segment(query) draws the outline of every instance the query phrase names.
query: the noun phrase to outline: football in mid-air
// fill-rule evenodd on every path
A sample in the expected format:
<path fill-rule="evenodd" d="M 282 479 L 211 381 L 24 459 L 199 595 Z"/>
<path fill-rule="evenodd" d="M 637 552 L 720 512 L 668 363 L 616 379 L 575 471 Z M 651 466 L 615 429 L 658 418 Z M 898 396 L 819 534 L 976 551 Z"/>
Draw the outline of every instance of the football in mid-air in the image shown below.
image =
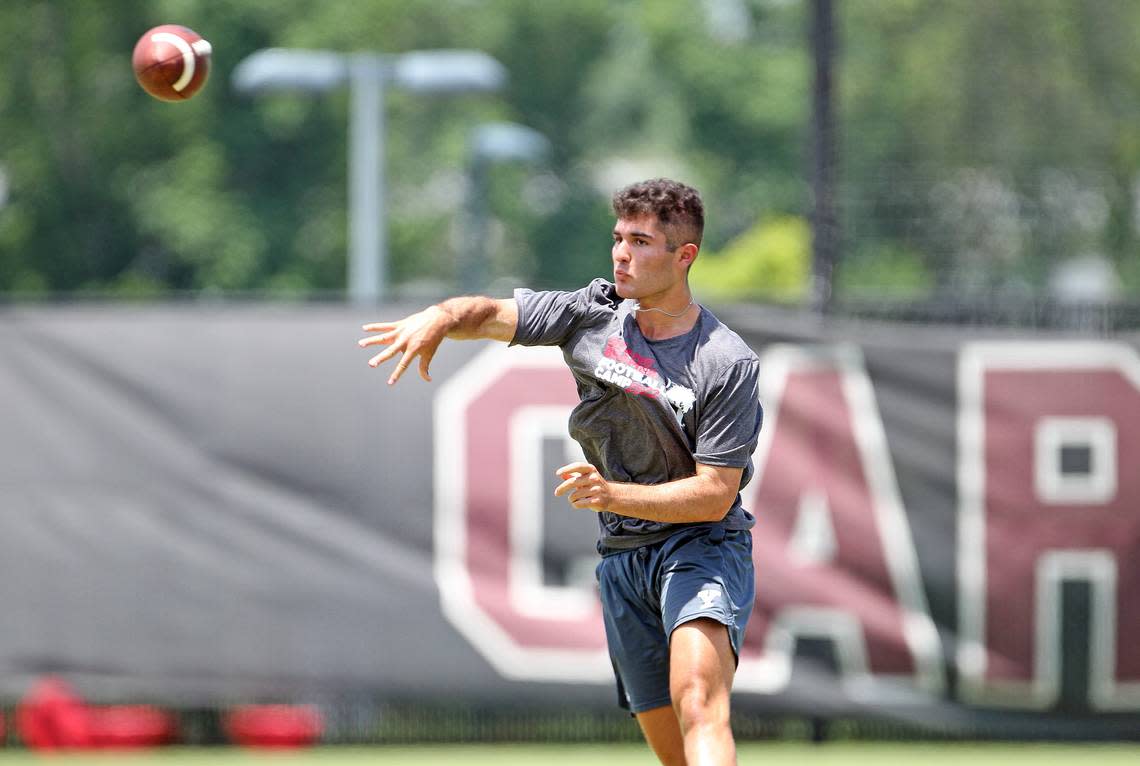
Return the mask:
<path fill-rule="evenodd" d="M 144 90 L 152 96 L 163 101 L 182 101 L 190 98 L 202 88 L 208 78 L 212 49 L 210 43 L 192 30 L 183 26 L 170 24 L 154 27 L 141 36 L 133 50 L 132 63 L 136 78 Z"/>

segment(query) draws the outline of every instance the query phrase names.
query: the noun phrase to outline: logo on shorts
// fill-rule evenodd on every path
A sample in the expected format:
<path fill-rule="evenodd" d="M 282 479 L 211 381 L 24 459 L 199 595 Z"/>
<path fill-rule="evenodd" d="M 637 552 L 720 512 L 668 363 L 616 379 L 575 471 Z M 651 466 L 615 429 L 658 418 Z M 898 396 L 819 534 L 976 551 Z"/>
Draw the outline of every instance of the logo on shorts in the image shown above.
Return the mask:
<path fill-rule="evenodd" d="M 707 609 L 712 607 L 720 595 L 720 591 L 715 589 L 706 589 L 698 592 L 698 596 L 702 602 L 702 607 Z"/>

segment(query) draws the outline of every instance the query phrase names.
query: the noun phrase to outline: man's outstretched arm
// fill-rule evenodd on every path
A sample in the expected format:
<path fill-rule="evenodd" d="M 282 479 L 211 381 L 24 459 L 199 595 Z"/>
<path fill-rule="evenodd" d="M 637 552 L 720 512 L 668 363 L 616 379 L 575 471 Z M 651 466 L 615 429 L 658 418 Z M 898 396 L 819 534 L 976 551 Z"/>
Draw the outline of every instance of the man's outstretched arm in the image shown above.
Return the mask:
<path fill-rule="evenodd" d="M 443 338 L 466 340 L 475 339 L 488 339 L 509 342 L 514 338 L 518 320 L 518 308 L 514 299 L 497 300 L 478 296 L 466 296 L 451 299 L 396 321 L 365 324 L 362 329 L 366 332 L 379 333 L 357 341 L 361 347 L 384 345 L 389 347 L 370 359 L 369 366 L 376 367 L 396 355 L 403 354 L 388 380 L 389 385 L 394 385 L 416 356 L 420 357 L 419 370 L 423 380 L 430 381 L 429 366 Z"/>

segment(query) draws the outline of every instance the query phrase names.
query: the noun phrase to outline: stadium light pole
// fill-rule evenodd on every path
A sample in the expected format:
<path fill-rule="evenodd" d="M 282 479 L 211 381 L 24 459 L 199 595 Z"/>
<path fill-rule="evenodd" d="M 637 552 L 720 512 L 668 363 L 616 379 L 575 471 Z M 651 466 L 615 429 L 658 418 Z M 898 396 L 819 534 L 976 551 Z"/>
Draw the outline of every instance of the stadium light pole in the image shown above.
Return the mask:
<path fill-rule="evenodd" d="M 394 54 L 361 53 L 345 54 L 335 52 L 279 48 L 261 49 L 237 63 L 231 81 L 238 92 L 255 93 L 274 91 L 322 92 L 347 85 L 350 91 L 348 166 L 349 184 L 349 232 L 348 295 L 354 303 L 373 304 L 387 292 L 387 215 L 385 207 L 385 142 L 384 93 L 389 87 L 421 94 L 448 94 L 497 91 L 507 80 L 505 68 L 488 54 L 474 50 L 428 50 Z"/>
<path fill-rule="evenodd" d="M 832 0 L 812 0 L 809 40 L 813 55 L 813 75 L 811 129 L 812 168 L 811 183 L 813 202 L 812 217 L 812 306 L 818 313 L 830 313 L 833 304 L 834 272 L 839 258 L 840 236 L 836 198 L 837 157 L 834 98 L 835 20 Z"/>
<path fill-rule="evenodd" d="M 459 275 L 461 291 L 473 293 L 483 288 L 487 264 L 485 245 L 486 241 L 488 212 L 486 202 L 488 165 L 495 162 L 514 161 L 536 162 L 547 156 L 550 150 L 549 140 L 539 132 L 520 124 L 508 122 L 494 122 L 477 125 L 470 133 L 468 143 L 468 163 L 469 185 L 467 208 L 468 225 L 461 242 Z"/>

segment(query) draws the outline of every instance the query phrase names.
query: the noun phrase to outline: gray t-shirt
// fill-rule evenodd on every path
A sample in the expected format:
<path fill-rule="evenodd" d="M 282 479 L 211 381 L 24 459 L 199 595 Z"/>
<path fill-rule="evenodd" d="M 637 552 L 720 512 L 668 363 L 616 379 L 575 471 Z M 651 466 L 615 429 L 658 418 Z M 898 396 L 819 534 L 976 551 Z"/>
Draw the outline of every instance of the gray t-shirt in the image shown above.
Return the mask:
<path fill-rule="evenodd" d="M 512 345 L 559 345 L 574 377 L 580 399 L 569 419 L 569 434 L 581 446 L 586 457 L 608 481 L 659 484 L 695 475 L 697 464 L 743 468 L 742 489 L 753 474 L 752 460 L 763 417 L 758 395 L 758 359 L 749 347 L 704 307 L 693 329 L 681 336 L 653 342 L 642 336 L 633 309 L 634 301 L 620 299 L 613 284 L 599 278 L 575 292 L 515 290 L 519 319 Z M 599 551 L 634 548 L 666 538 L 682 526 L 600 512 Z M 720 525 L 729 530 L 750 530 L 756 520 L 742 508 L 739 493 Z"/>

